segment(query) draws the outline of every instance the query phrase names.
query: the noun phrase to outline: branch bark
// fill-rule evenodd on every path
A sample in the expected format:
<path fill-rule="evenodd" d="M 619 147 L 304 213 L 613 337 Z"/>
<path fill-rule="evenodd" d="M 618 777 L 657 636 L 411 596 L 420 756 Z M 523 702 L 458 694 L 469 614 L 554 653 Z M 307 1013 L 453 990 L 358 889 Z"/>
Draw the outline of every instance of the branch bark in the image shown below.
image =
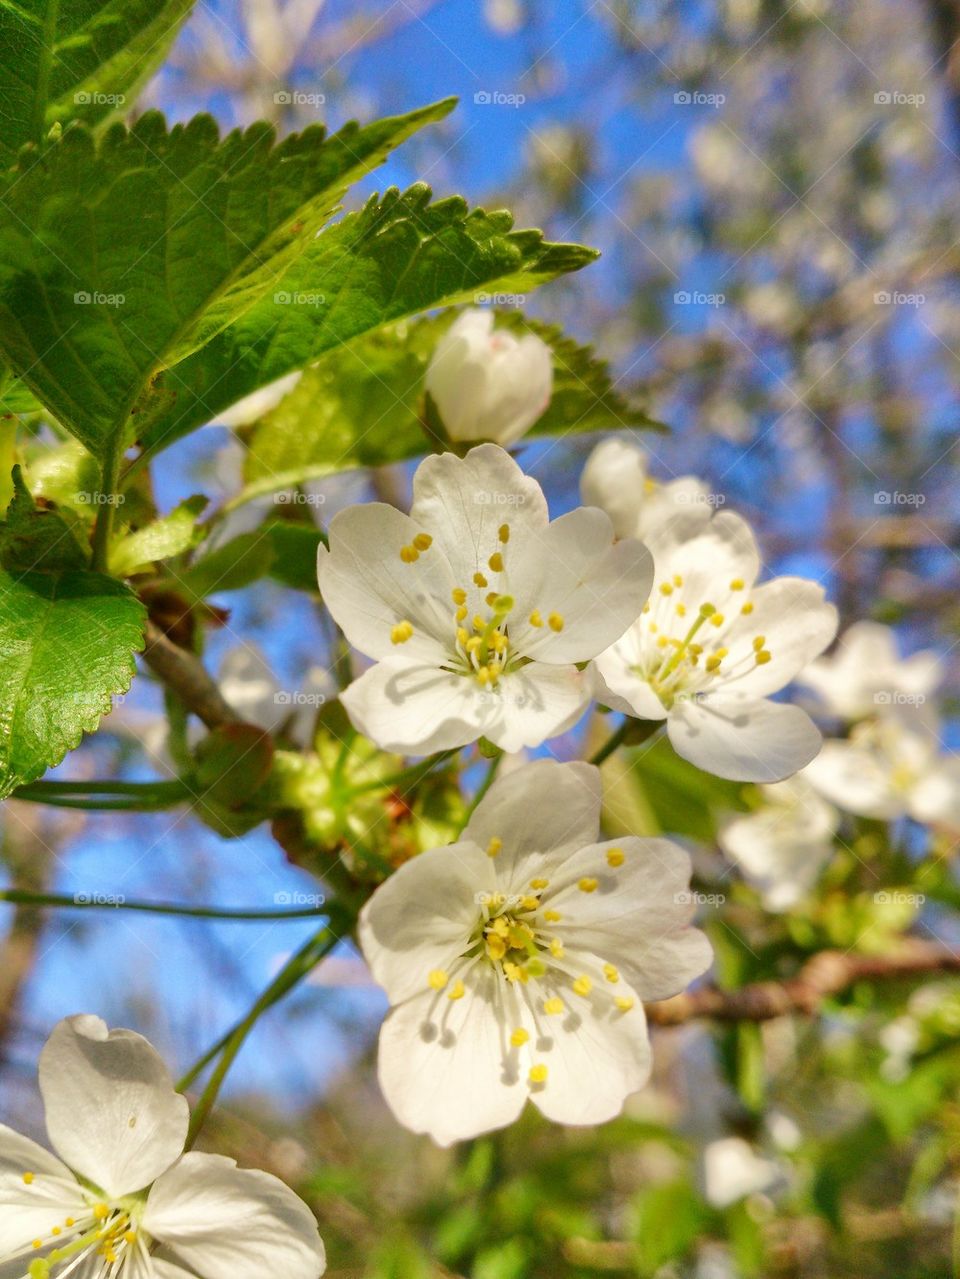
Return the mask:
<path fill-rule="evenodd" d="M 712 986 L 684 993 L 667 1000 L 645 1006 L 647 1017 L 651 1025 L 672 1026 L 703 1018 L 721 1021 L 762 1021 L 793 1013 L 814 1015 L 824 1000 L 847 989 L 860 980 L 882 981 L 960 971 L 960 954 L 943 945 L 910 939 L 888 955 L 860 955 L 837 951 L 822 951 L 809 960 L 795 978 L 782 982 L 753 983 L 735 991 L 724 991 Z"/>
<path fill-rule="evenodd" d="M 210 730 L 242 722 L 241 717 L 226 702 L 212 678 L 196 656 L 175 644 L 152 622 L 148 620 L 146 628 L 146 644 L 143 654 L 144 659 L 166 685 L 174 691 L 187 709 L 196 714 Z"/>

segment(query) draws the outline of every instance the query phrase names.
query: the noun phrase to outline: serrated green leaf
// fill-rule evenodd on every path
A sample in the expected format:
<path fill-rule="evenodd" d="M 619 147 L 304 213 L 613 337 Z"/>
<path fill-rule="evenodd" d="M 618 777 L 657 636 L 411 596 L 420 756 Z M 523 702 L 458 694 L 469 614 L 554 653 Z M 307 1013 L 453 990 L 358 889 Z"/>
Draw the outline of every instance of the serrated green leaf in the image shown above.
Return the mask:
<path fill-rule="evenodd" d="M 99 456 L 123 427 L 134 402 L 157 372 L 177 363 L 233 322 L 287 271 L 338 207 L 347 188 L 420 127 L 447 114 L 453 103 L 446 102 L 360 128 L 353 123 L 329 138 L 319 124 L 274 145 L 274 130 L 263 122 L 220 139 L 215 122 L 206 115 L 168 130 L 160 113 L 148 112 L 130 129 L 113 125 L 97 143 L 84 127 L 71 128 L 37 160 L 24 157 L 20 167 L 0 176 L 0 354 L 61 424 Z M 167 388 L 175 397 L 179 379 L 172 374 Z"/>
<path fill-rule="evenodd" d="M 130 576 L 154 563 L 168 559 L 191 548 L 198 540 L 197 520 L 209 502 L 203 495 L 187 499 L 166 516 L 121 538 L 110 548 L 109 563 L 111 572 L 120 577 Z"/>
<path fill-rule="evenodd" d="M 455 317 L 452 313 L 397 326 L 357 341 L 309 368 L 295 389 L 251 432 L 245 474 L 252 494 L 280 488 L 344 469 L 393 463 L 423 454 L 432 446 L 421 422 L 424 416 L 424 376 L 436 342 Z M 513 331 L 533 331 L 551 346 L 554 353 L 554 390 L 550 405 L 529 433 L 530 437 L 649 424 L 646 414 L 630 405 L 612 388 L 606 364 L 556 329 L 513 312 L 497 321 Z"/>
<path fill-rule="evenodd" d="M 4 126 L 0 136 L 0 161 L 10 165 L 23 143 L 40 141 L 52 124 L 78 117 L 92 124 L 131 104 L 134 91 L 158 66 L 192 6 L 193 0 L 22 0 L 0 3 L 0 116 Z"/>
<path fill-rule="evenodd" d="M 17 464 L 12 471 L 14 494 L 6 512 L 6 517 L 0 528 L 0 564 L 9 572 L 37 571 L 42 572 L 87 568 L 90 551 L 78 541 L 71 526 L 57 510 L 51 507 L 38 507 L 22 478 L 21 468 Z"/>
<path fill-rule="evenodd" d="M 111 696 L 127 691 L 134 673 L 133 653 L 143 647 L 144 608 L 128 588 L 113 579 L 91 572 L 69 571 L 53 574 L 0 572 L 0 798 L 6 797 L 17 786 L 35 780 L 79 744 L 83 733 L 95 731 L 101 716 L 110 710 Z"/>
<path fill-rule="evenodd" d="M 137 414 L 139 440 L 154 451 L 200 425 L 248 394 L 364 335 L 428 309 L 473 300 L 479 291 L 494 290 L 523 295 L 563 274 L 580 269 L 598 256 L 583 246 L 545 242 L 539 230 L 513 230 L 509 212 L 472 210 L 458 196 L 432 202 L 430 188 L 418 183 L 403 194 L 394 189 L 322 232 L 268 295 L 196 353 L 154 381 Z"/>

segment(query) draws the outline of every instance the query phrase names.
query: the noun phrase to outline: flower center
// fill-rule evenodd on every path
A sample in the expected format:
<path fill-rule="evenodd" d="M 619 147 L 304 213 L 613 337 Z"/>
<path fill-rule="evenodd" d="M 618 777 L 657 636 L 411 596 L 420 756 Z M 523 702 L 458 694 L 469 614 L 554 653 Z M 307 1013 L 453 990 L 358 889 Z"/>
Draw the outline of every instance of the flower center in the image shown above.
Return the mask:
<path fill-rule="evenodd" d="M 63 1279 L 79 1270 L 94 1279 L 120 1275 L 133 1252 L 145 1258 L 150 1240 L 139 1227 L 144 1202 L 134 1196 L 111 1202 L 90 1194 L 86 1208 L 79 1217 L 69 1216 L 52 1224 L 47 1232 L 31 1241 L 30 1250 L 37 1254 L 48 1248 L 44 1256 L 34 1256 L 27 1266 L 28 1279 Z M 37 1186 L 39 1198 L 43 1186 L 29 1170 L 21 1175 L 25 1186 Z M 76 1189 L 76 1182 L 69 1182 L 70 1189 Z M 44 1176 L 43 1181 L 56 1180 Z"/>

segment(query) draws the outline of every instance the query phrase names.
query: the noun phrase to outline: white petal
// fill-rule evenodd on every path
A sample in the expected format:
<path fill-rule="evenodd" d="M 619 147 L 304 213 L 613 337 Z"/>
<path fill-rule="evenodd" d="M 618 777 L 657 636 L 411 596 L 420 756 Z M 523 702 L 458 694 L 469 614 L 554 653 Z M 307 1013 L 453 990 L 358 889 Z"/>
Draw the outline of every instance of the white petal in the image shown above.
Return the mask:
<path fill-rule="evenodd" d="M 509 1037 L 519 1018 L 506 1019 L 498 979 L 487 965 L 477 965 L 466 978 L 467 992 L 460 1000 L 450 1000 L 445 993 L 428 992 L 396 1007 L 386 1019 L 380 1035 L 379 1078 L 383 1094 L 400 1123 L 415 1132 L 427 1133 L 441 1146 L 510 1124 L 519 1116 L 527 1096 L 527 1086 L 519 1065 L 522 1054 L 510 1046 Z"/>
<path fill-rule="evenodd" d="M 616 435 L 603 441 L 593 449 L 582 471 L 580 486 L 583 504 L 598 507 L 608 514 L 619 538 L 637 536 L 641 508 L 647 495 L 647 457 L 645 449 Z"/>
<path fill-rule="evenodd" d="M 639 663 L 640 622 L 637 622 L 623 638 L 600 655 L 591 666 L 590 672 L 594 698 L 603 705 L 631 716 L 646 720 L 661 720 L 667 718 L 667 709 L 649 683 L 638 676 L 633 668 Z"/>
<path fill-rule="evenodd" d="M 471 840 L 482 849 L 487 849 L 492 838 L 502 840 L 502 849 L 494 860 L 498 884 L 507 894 L 523 890 L 526 879 L 539 873 L 530 860 L 544 858 L 551 863 L 596 840 L 600 821 L 601 794 L 599 770 L 583 762 L 561 763 L 550 760 L 537 760 L 496 781 L 474 812 L 461 837 Z"/>
<path fill-rule="evenodd" d="M 804 578 L 780 577 L 762 585 L 749 594 L 754 611 L 748 616 L 742 616 L 724 633 L 723 642 L 730 654 L 724 659 L 722 687 L 733 689 L 753 697 L 761 697 L 783 688 L 830 643 L 836 633 L 837 615 L 836 608 L 825 600 L 823 589 L 819 584 Z M 763 639 L 763 648 L 771 654 L 771 661 L 757 666 L 754 653 L 754 640 Z"/>
<path fill-rule="evenodd" d="M 402 645 L 404 658 L 440 663 L 454 634 L 453 572 L 438 539 L 411 564 L 401 560 L 401 548 L 411 545 L 415 536 L 427 529 L 393 507 L 380 502 L 350 506 L 333 517 L 329 530 L 330 551 L 318 555 L 318 580 L 323 601 L 353 647 L 373 658 L 382 659 L 396 655 L 399 647 L 391 639 L 392 627 L 403 621 L 410 621 L 414 635 Z"/>
<path fill-rule="evenodd" d="M 580 719 L 590 702 L 590 686 L 586 673 L 571 665 L 556 666 L 533 661 L 502 677 L 496 689 L 485 694 L 482 734 L 508 754 L 535 747 L 567 731 Z"/>
<path fill-rule="evenodd" d="M 66 1218 L 87 1215 L 87 1202 L 69 1170 L 36 1144 L 4 1127 L 0 1127 L 0 1260 L 17 1254 L 38 1238 L 48 1239 L 54 1227 L 62 1227 Z M 10 1273 L 23 1275 L 27 1262 L 22 1261 L 18 1272 L 15 1267 Z M 23 1179 L 25 1173 L 34 1175 L 29 1185 Z M 5 1269 L 0 1265 L 0 1277 Z"/>
<path fill-rule="evenodd" d="M 373 895 L 361 912 L 358 935 L 365 958 L 376 981 L 386 990 L 392 1004 L 397 1003 L 427 989 L 427 978 L 432 970 L 448 970 L 468 946 L 470 936 L 483 910 L 479 895 L 497 890 L 492 859 L 470 840 L 474 837 L 465 831 L 461 842 L 442 848 L 426 851 L 401 866 Z"/>
<path fill-rule="evenodd" d="M 155 1182 L 149 1194 L 143 1220 L 144 1229 L 164 1246 L 160 1255 L 207 1279 L 262 1279 L 270 1274 L 288 1279 L 316 1279 L 325 1269 L 324 1249 L 314 1217 L 304 1203 L 279 1179 L 262 1171 L 237 1168 L 233 1160 L 209 1154 L 190 1153 Z"/>
<path fill-rule="evenodd" d="M 188 1107 L 185 1098 L 176 1093 L 165 1064 L 148 1041 L 131 1030 L 109 1030 L 103 1021 L 89 1014 L 64 1019 L 54 1029 L 39 1057 L 39 1080 L 45 1108 L 47 1128 L 52 1145 L 66 1163 L 101 1189 L 109 1197 L 118 1197 L 144 1188 L 177 1159 L 183 1148 L 188 1126 Z"/>
<path fill-rule="evenodd" d="M 414 662 L 402 657 L 379 662 L 354 681 L 341 695 L 340 699 L 355 727 L 385 750 L 408 754 L 427 754 L 464 745 L 478 738 L 486 732 L 484 714 L 492 724 L 496 718 L 494 708 L 484 704 L 480 687 L 470 678 L 441 670 L 437 666 Z"/>
<path fill-rule="evenodd" d="M 955 756 L 938 762 L 923 775 L 909 792 L 909 808 L 911 816 L 918 821 L 935 825 L 942 825 L 954 830 L 960 829 L 960 761 Z"/>
<path fill-rule="evenodd" d="M 234 427 L 246 426 L 257 421 L 278 405 L 285 396 L 293 390 L 303 375 L 303 370 L 295 370 L 256 390 L 219 413 L 214 420 L 219 424 Z"/>
<path fill-rule="evenodd" d="M 621 637 L 640 613 L 649 594 L 653 578 L 653 560 L 648 550 L 639 542 L 629 539 L 614 543 L 610 519 L 597 508 L 579 508 L 552 522 L 536 539 L 521 549 L 517 564 L 508 575 L 507 586 L 517 599 L 519 618 L 510 625 L 511 641 L 523 655 L 553 663 L 580 662 L 590 659 Z M 541 613 L 544 624 L 536 629 L 527 620 L 534 607 Z M 562 618 L 562 629 L 558 633 L 545 623 L 552 614 Z"/>
<path fill-rule="evenodd" d="M 695 907 L 690 889 L 690 856 L 668 840 L 630 838 L 586 846 L 555 870 L 541 899 L 543 908 L 557 910 L 561 916 L 555 931 L 565 947 L 591 952 L 622 970 L 627 982 L 646 1000 L 665 999 L 680 991 L 709 967 L 714 956 L 704 933 L 688 926 Z M 606 855 L 613 848 L 623 853 L 623 863 L 611 868 Z M 596 880 L 596 888 L 586 893 L 579 887 L 581 880 Z"/>
<path fill-rule="evenodd" d="M 879 755 L 854 743 L 843 741 L 827 741 L 818 756 L 804 771 L 804 776 L 819 793 L 846 811 L 881 820 L 891 820 L 903 815 L 905 807 L 904 800 L 893 784 L 890 768 Z"/>
<path fill-rule="evenodd" d="M 805 712 L 794 706 L 762 699 L 739 698 L 722 694 L 715 697 L 677 701 L 668 718 L 668 736 L 677 753 L 707 772 L 733 780 L 767 782 L 780 780 L 798 771 L 812 760 L 822 745 L 820 733 Z"/>
<path fill-rule="evenodd" d="M 732 820 L 718 832 L 718 842 L 726 855 L 740 867 L 744 875 L 761 893 L 765 906 L 774 912 L 790 909 L 810 891 L 833 850 L 832 844 L 820 834 L 812 835 L 801 811 L 793 813 L 783 808 L 773 806 Z"/>
<path fill-rule="evenodd" d="M 671 582 L 675 574 L 681 576 L 684 583 L 671 598 L 684 600 L 692 619 L 702 603 L 711 603 L 722 612 L 733 612 L 733 601 L 742 602 L 744 592 L 731 590 L 730 582 L 740 579 L 749 591 L 759 571 L 759 556 L 753 534 L 747 522 L 732 512 L 722 512 L 706 522 L 698 510 L 672 517 L 649 532 L 645 541 L 654 556 L 656 583 Z"/>

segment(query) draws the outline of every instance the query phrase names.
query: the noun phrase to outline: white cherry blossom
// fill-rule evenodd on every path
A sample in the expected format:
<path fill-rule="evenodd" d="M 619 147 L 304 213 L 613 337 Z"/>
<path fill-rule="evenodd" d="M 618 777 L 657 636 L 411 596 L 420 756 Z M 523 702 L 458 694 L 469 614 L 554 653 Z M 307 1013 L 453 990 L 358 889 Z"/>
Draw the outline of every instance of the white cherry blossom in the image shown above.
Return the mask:
<path fill-rule="evenodd" d="M 313 1215 L 288 1187 L 267 1173 L 238 1169 L 233 1160 L 209 1154 L 183 1153 L 188 1126 L 187 1102 L 175 1090 L 163 1062 L 148 1041 L 130 1030 L 109 1030 L 99 1018 L 81 1014 L 58 1023 L 41 1053 L 39 1072 L 48 1136 L 59 1158 L 28 1138 L 0 1124 L 0 1273 L 7 1279 L 259 1279 L 274 1273 L 288 1279 L 317 1279 L 325 1267 L 324 1250 Z"/>
<path fill-rule="evenodd" d="M 460 314 L 436 345 L 426 375 L 426 388 L 437 407 L 449 438 L 459 442 L 487 440 L 506 445 L 515 442 L 538 420 L 550 402 L 553 379 L 552 350 L 536 335 L 530 332 L 519 337 L 504 328 L 494 328 L 494 312 L 484 309 L 469 309 Z"/>
<path fill-rule="evenodd" d="M 840 718 L 853 720 L 885 712 L 889 707 L 922 705 L 933 692 L 942 679 L 942 662 L 934 651 L 922 651 L 905 658 L 900 657 L 895 632 L 889 627 L 870 621 L 859 621 L 845 631 L 833 653 L 810 664 L 797 678 L 797 682 L 817 693 L 829 711 Z"/>
<path fill-rule="evenodd" d="M 654 556 L 655 578 L 651 597 L 631 628 L 595 660 L 596 696 L 606 706 L 646 720 L 664 720 L 675 751 L 704 770 L 726 778 L 749 781 L 779 781 L 797 771 L 815 756 L 822 738 L 807 714 L 798 707 L 768 700 L 828 645 L 836 630 L 837 614 L 817 582 L 785 576 L 757 585 L 760 563 L 755 540 L 747 523 L 733 512 L 723 512 L 704 522 L 698 515 L 677 514 L 650 531 L 645 542 Z"/>
<path fill-rule="evenodd" d="M 739 866 L 745 878 L 757 888 L 767 909 L 778 912 L 790 909 L 810 891 L 833 852 L 833 838 L 840 818 L 834 807 L 819 796 L 802 773 L 785 781 L 761 787 L 763 807 L 755 812 L 737 816 L 722 826 L 718 834 L 718 843 L 726 855 Z"/>
<path fill-rule="evenodd" d="M 365 958 L 393 1005 L 380 1036 L 379 1075 L 384 1095 L 401 1123 L 445 1145 L 513 1122 L 529 1098 L 548 1119 L 572 1125 L 601 1123 L 618 1113 L 626 1096 L 643 1086 L 650 1072 L 650 1049 L 642 1002 L 670 997 L 706 970 L 712 958 L 704 934 L 690 927 L 689 857 L 668 840 L 632 838 L 598 842 L 601 795 L 598 770 L 589 765 L 540 760 L 498 780 L 481 801 L 457 844 L 428 851 L 405 863 L 374 895 L 362 912 L 359 935 Z"/>
<path fill-rule="evenodd" d="M 590 454 L 581 476 L 581 498 L 586 505 L 597 506 L 610 516 L 618 537 L 633 537 L 643 541 L 656 525 L 676 514 L 683 513 L 708 520 L 712 512 L 708 486 L 694 476 L 682 476 L 670 481 L 659 482 L 649 474 L 647 453 L 642 447 L 619 437 L 612 437 L 597 445 Z"/>
<path fill-rule="evenodd" d="M 780 1166 L 775 1160 L 760 1154 L 743 1138 L 730 1136 L 708 1143 L 703 1152 L 703 1176 L 705 1196 L 710 1204 L 719 1209 L 723 1209 L 753 1194 L 766 1193 L 783 1184 L 784 1176 Z"/>
<path fill-rule="evenodd" d="M 642 607 L 650 588 L 652 564 L 648 551 L 637 541 L 614 542 L 612 525 L 604 512 L 583 507 L 550 522 L 542 489 L 500 447 L 488 443 L 471 450 L 463 460 L 450 453 L 427 458 L 416 471 L 410 515 L 379 502 L 353 506 L 335 515 L 329 527 L 330 552 L 321 547 L 318 562 L 320 588 L 327 607 L 353 646 L 377 662 L 341 695 L 354 726 L 386 750 L 424 754 L 461 746 L 484 736 L 509 753 L 534 746 L 572 726 L 590 700 L 589 678 L 578 668 L 621 635 Z"/>

